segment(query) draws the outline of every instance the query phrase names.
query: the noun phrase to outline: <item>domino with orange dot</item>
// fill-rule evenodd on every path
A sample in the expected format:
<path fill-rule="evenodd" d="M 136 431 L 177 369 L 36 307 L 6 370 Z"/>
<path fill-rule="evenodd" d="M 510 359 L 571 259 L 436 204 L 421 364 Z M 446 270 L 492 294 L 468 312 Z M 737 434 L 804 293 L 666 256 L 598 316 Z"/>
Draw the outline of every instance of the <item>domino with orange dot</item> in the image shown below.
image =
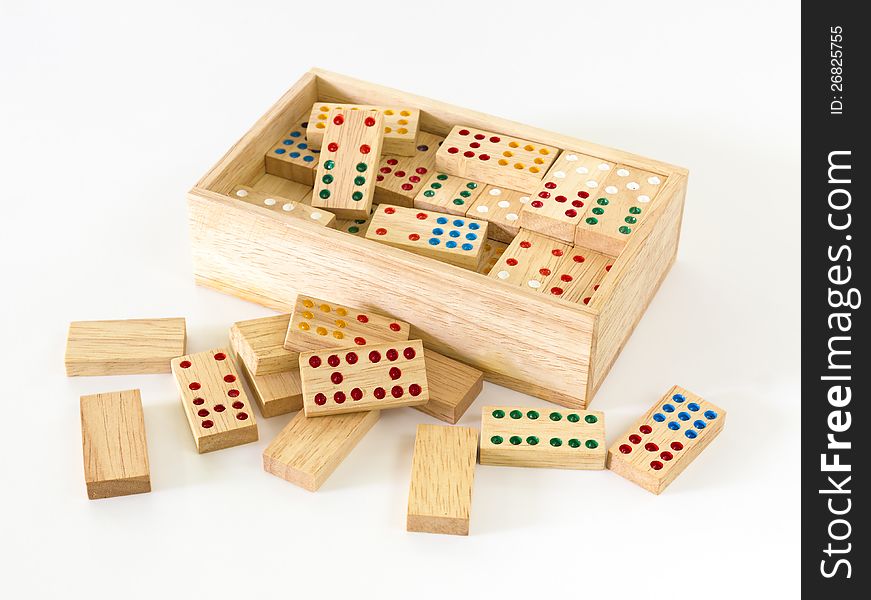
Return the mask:
<path fill-rule="evenodd" d="M 327 227 L 335 226 L 336 216 L 331 212 L 310 206 L 302 202 L 302 197 L 298 200 L 293 200 L 279 195 L 262 192 L 246 186 L 240 185 L 235 187 L 231 193 L 231 197 L 238 199 L 250 204 L 263 207 L 279 213 L 309 221 Z"/>
<path fill-rule="evenodd" d="M 312 417 L 422 405 L 430 401 L 423 347 L 420 339 L 350 348 L 322 350 L 302 353 L 299 359 L 304 411 L 307 417 Z"/>
<path fill-rule="evenodd" d="M 588 210 L 575 229 L 574 240 L 575 244 L 616 256 L 622 250 L 632 233 L 642 222 L 651 209 L 657 194 L 664 186 L 666 180 L 665 176 L 624 165 L 616 165 L 603 182 L 593 202 L 590 202 Z"/>
<path fill-rule="evenodd" d="M 537 291 L 547 286 L 551 280 L 553 272 L 560 264 L 571 249 L 571 246 L 548 237 L 525 230 L 521 230 L 501 256 L 489 273 L 489 277 L 529 289 Z"/>
<path fill-rule="evenodd" d="M 388 204 L 405 207 L 413 207 L 415 198 L 423 187 L 423 183 L 435 170 L 436 153 L 444 138 L 436 135 L 421 131 L 418 136 L 414 154 L 407 156 L 384 153 L 381 158 L 376 179 L 375 202 L 379 204 Z"/>
<path fill-rule="evenodd" d="M 178 357 L 171 361 L 171 368 L 180 394 L 183 407 L 199 453 L 209 452 L 257 441 L 258 429 L 248 398 L 241 384 L 238 371 L 233 359 L 225 348 Z"/>
<path fill-rule="evenodd" d="M 457 125 L 453 128 L 436 155 L 436 166 L 438 170 L 454 175 L 488 183 L 499 186 L 531 193 L 537 188 L 543 177 L 559 154 L 558 148 L 470 127 Z"/>
<path fill-rule="evenodd" d="M 490 239 L 483 242 L 483 256 L 481 264 L 476 272 L 486 275 L 491 271 L 507 248 L 508 244 Z"/>
<path fill-rule="evenodd" d="M 408 339 L 410 331 L 410 324 L 367 310 L 361 310 L 305 295 L 298 295 L 290 318 L 283 345 L 289 353 L 289 358 L 298 363 L 299 352 L 329 348 L 344 348 L 384 342 L 400 342 Z"/>
<path fill-rule="evenodd" d="M 488 184 L 474 203 L 467 211 L 466 216 L 487 221 L 490 225 L 488 229 L 488 236 L 492 239 L 509 244 L 519 232 L 520 215 L 524 205 L 530 201 L 527 193 Z"/>
<path fill-rule="evenodd" d="M 483 184 L 463 178 L 449 175 L 445 173 L 434 172 L 423 184 L 422 188 L 414 199 L 414 207 L 426 210 L 464 216 L 486 186 Z"/>
<path fill-rule="evenodd" d="M 531 201 L 526 203 L 520 216 L 521 227 L 573 244 L 576 228 L 592 203 L 598 196 L 598 192 L 604 181 L 614 167 L 613 163 L 572 150 L 566 150 L 560 155 L 537 188 L 531 195 Z"/>
<path fill-rule="evenodd" d="M 487 222 L 458 216 L 381 204 L 377 207 L 366 235 L 367 239 L 383 243 L 459 266 L 475 270 L 480 266 L 483 255 L 483 243 L 487 238 Z"/>
<path fill-rule="evenodd" d="M 659 494 L 710 444 L 723 428 L 726 416 L 725 411 L 684 388 L 674 386 L 611 446 L 608 453 L 608 468 L 652 493 Z"/>
<path fill-rule="evenodd" d="M 370 214 L 375 186 L 376 168 L 381 152 L 383 137 L 383 118 L 381 114 L 373 111 L 335 109 L 331 111 L 314 183 L 312 206 L 330 211 L 343 219 L 366 218 Z"/>
<path fill-rule="evenodd" d="M 266 173 L 301 183 L 313 187 L 315 173 L 319 158 L 320 151 L 312 147 L 306 138 L 307 119 L 303 118 L 299 121 L 266 153 L 264 163 Z"/>
<path fill-rule="evenodd" d="M 373 105 L 358 105 L 331 103 L 314 103 L 308 122 L 306 133 L 311 148 L 321 149 L 325 132 L 328 130 L 330 112 L 337 109 L 379 112 L 383 117 L 384 140 L 382 149 L 384 153 L 408 156 L 414 155 L 420 117 L 420 110 L 408 107 L 388 107 Z"/>
<path fill-rule="evenodd" d="M 551 279 L 546 286 L 539 288 L 542 293 L 561 298 L 570 302 L 588 304 L 599 285 L 611 268 L 614 258 L 579 246 L 575 246 L 569 250 L 554 270 Z"/>

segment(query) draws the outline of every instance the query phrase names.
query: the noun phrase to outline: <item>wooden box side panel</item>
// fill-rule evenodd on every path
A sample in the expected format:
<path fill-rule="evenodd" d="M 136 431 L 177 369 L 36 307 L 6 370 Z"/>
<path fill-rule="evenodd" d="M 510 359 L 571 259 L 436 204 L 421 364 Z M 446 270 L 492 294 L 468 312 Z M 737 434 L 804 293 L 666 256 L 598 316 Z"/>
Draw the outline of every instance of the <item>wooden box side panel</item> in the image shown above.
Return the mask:
<path fill-rule="evenodd" d="M 593 397 L 658 289 L 674 261 L 678 248 L 687 181 L 686 176 L 672 176 L 665 186 L 657 214 L 642 225 L 646 230 L 630 241 L 601 285 L 590 306 L 600 312 L 593 344 L 593 358 L 589 380 L 588 398 Z"/>
<path fill-rule="evenodd" d="M 482 370 L 490 379 L 571 407 L 584 407 L 595 314 L 587 308 L 554 302 L 542 295 L 521 290 L 474 273 L 383 245 L 374 248 L 369 241 L 301 221 L 279 221 L 253 208 L 202 189 L 189 194 L 190 226 L 194 271 L 198 283 L 281 310 L 290 310 L 298 293 L 330 298 L 335 302 L 375 311 L 413 323 L 412 338 L 421 338 L 428 347 Z"/>

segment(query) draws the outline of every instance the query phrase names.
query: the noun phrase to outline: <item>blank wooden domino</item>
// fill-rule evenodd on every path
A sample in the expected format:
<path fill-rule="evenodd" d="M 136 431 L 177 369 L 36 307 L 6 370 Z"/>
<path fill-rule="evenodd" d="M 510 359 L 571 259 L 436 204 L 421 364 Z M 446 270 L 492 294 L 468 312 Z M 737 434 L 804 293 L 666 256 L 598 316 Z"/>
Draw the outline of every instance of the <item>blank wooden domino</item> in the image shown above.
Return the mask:
<path fill-rule="evenodd" d="M 487 238 L 488 224 L 484 221 L 459 216 L 382 204 L 376 208 L 366 235 L 367 239 L 383 243 L 425 256 L 474 270 L 479 267 L 483 257 L 483 243 Z"/>
<path fill-rule="evenodd" d="M 84 471 L 87 492 L 89 499 L 96 499 L 151 492 L 150 474 L 143 412 L 139 389 L 82 396 L 80 402 Z"/>
<path fill-rule="evenodd" d="M 559 148 L 469 127 L 459 125 L 454 127 L 437 153 L 436 158 L 436 166 L 439 171 L 495 185 L 529 193 L 535 190 L 543 177 L 559 153 Z"/>
<path fill-rule="evenodd" d="M 250 204 L 263 207 L 279 213 L 313 222 L 328 227 L 333 226 L 336 219 L 335 215 L 328 211 L 313 207 L 302 202 L 307 194 L 301 195 L 297 200 L 271 193 L 258 191 L 246 186 L 238 185 L 231 191 L 231 197 L 238 199 Z"/>
<path fill-rule="evenodd" d="M 459 420 L 483 388 L 483 373 L 479 370 L 447 357 L 428 349 L 424 349 L 427 382 L 429 389 L 429 401 L 425 404 L 414 407 L 418 410 L 443 421 L 454 424 Z"/>
<path fill-rule="evenodd" d="M 535 290 L 539 290 L 547 286 L 551 279 L 553 271 L 561 262 L 566 254 L 571 250 L 571 246 L 539 234 L 527 231 L 521 230 L 490 271 L 488 276 L 505 282 Z"/>
<path fill-rule="evenodd" d="M 423 182 L 435 169 L 435 154 L 444 138 L 436 135 L 421 131 L 418 136 L 414 154 L 410 156 L 393 155 L 385 153 L 381 158 L 376 178 L 375 203 L 386 204 L 407 207 L 412 207 L 416 196 L 423 186 Z"/>
<path fill-rule="evenodd" d="M 414 200 L 414 207 L 430 211 L 461 215 L 465 215 L 469 208 L 475 201 L 484 188 L 484 184 L 467 179 L 434 171 L 424 183 Z"/>
<path fill-rule="evenodd" d="M 260 410 L 261 415 L 265 418 L 270 418 L 302 409 L 302 389 L 298 366 L 291 370 L 278 373 L 257 376 L 252 374 L 243 360 L 237 355 L 238 365 L 246 380 L 250 391 Z"/>
<path fill-rule="evenodd" d="M 478 435 L 475 429 L 464 427 L 420 424 L 417 428 L 413 457 L 407 516 L 407 531 L 462 535 L 468 535 Z"/>
<path fill-rule="evenodd" d="M 481 264 L 477 270 L 477 272 L 485 275 L 489 274 L 507 248 L 508 244 L 489 239 L 483 243 L 483 256 Z"/>
<path fill-rule="evenodd" d="M 575 469 L 605 469 L 606 457 L 604 414 L 598 411 L 535 409 L 512 407 L 485 406 L 482 411 L 480 463 L 486 465 Z"/>
<path fill-rule="evenodd" d="M 554 270 L 551 278 L 547 286 L 540 287 L 539 291 L 568 301 L 589 304 L 590 300 L 612 265 L 614 258 L 588 249 L 576 246 L 569 250 Z"/>
<path fill-rule="evenodd" d="M 381 151 L 383 135 L 382 128 L 383 118 L 381 114 L 371 111 L 335 109 L 330 113 L 329 122 L 313 189 L 312 206 L 330 211 L 343 219 L 366 218 L 370 213 L 375 185 L 376 169 Z"/>
<path fill-rule="evenodd" d="M 410 327 L 408 323 L 365 310 L 361 310 L 305 295 L 298 295 L 291 315 L 284 342 L 284 347 L 298 364 L 299 351 L 329 348 L 344 348 L 384 342 L 399 342 L 409 339 Z"/>
<path fill-rule="evenodd" d="M 237 368 L 227 349 L 219 349 L 178 357 L 172 361 L 172 369 L 180 394 L 183 407 L 199 453 L 203 453 L 257 441 L 258 437 L 257 425 L 246 394 L 241 385 Z"/>
<path fill-rule="evenodd" d="M 310 491 L 317 491 L 363 437 L 379 419 L 379 411 L 371 411 L 316 418 L 306 418 L 303 412 L 297 413 L 263 452 L 264 471 Z"/>
<path fill-rule="evenodd" d="M 311 147 L 320 149 L 329 124 L 329 112 L 338 109 L 368 111 L 380 113 L 383 117 L 384 142 L 382 152 L 392 154 L 410 156 L 414 154 L 418 132 L 418 128 L 420 117 L 420 110 L 408 107 L 390 107 L 371 105 L 359 105 L 328 103 L 314 103 L 308 120 L 307 137 Z"/>
<path fill-rule="evenodd" d="M 306 416 L 310 417 L 420 405 L 429 401 L 429 395 L 423 346 L 419 340 L 370 345 L 358 348 L 322 350 L 302 353 L 299 359 L 304 409 Z"/>
<path fill-rule="evenodd" d="M 586 214 L 575 228 L 574 244 L 615 256 L 622 250 L 633 231 L 639 226 L 651 209 L 658 192 L 664 185 L 666 177 L 658 174 L 623 165 L 617 165 L 605 179 L 597 196 L 590 204 Z"/>
<path fill-rule="evenodd" d="M 65 356 L 65 368 L 68 376 L 90 376 L 169 373 L 171 359 L 184 353 L 186 344 L 185 320 L 181 318 L 163 318 L 159 319 L 108 320 L 100 321 L 78 321 L 70 323 Z"/>
<path fill-rule="evenodd" d="M 623 435 L 613 444 L 608 453 L 608 468 L 652 493 L 659 494 L 710 444 L 723 428 L 726 416 L 725 411 L 691 392 L 678 386 L 674 386 Z"/>
<path fill-rule="evenodd" d="M 318 162 L 320 152 L 310 146 L 306 137 L 307 119 L 303 116 L 286 135 L 285 135 L 266 153 L 264 162 L 266 173 L 301 183 L 313 187 L 315 172 Z"/>
<path fill-rule="evenodd" d="M 285 349 L 284 344 L 290 322 L 290 314 L 283 314 L 237 322 L 230 329 L 230 343 L 234 350 L 242 359 L 247 367 L 253 375 L 265 375 L 298 369 L 298 352 Z"/>
<path fill-rule="evenodd" d="M 520 216 L 520 227 L 570 243 L 574 242 L 575 230 L 588 209 L 598 196 L 604 181 L 614 167 L 613 163 L 578 152 L 569 150 L 562 153 L 548 172 L 538 187 L 531 195 L 531 201 L 525 204 Z"/>
<path fill-rule="evenodd" d="M 491 185 L 487 185 L 467 212 L 466 216 L 487 221 L 489 224 L 487 237 L 505 243 L 510 243 L 519 231 L 519 216 L 525 203 L 530 201 L 527 193 Z"/>

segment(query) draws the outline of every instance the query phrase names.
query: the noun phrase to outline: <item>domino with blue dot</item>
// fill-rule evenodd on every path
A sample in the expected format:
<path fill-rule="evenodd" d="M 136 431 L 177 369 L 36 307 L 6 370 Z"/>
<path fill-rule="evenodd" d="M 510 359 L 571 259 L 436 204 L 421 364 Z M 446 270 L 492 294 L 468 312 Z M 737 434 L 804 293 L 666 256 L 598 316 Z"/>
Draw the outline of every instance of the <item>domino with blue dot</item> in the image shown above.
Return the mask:
<path fill-rule="evenodd" d="M 365 238 L 387 244 L 462 267 L 475 270 L 479 268 L 484 257 L 484 244 L 487 239 L 487 222 L 469 218 L 417 209 L 382 204 L 378 206 L 372 218 Z"/>
<path fill-rule="evenodd" d="M 304 118 L 282 137 L 265 155 L 265 169 L 266 173 L 301 183 L 313 187 L 315 171 L 318 164 L 320 151 L 310 147 L 306 137 L 307 120 Z"/>
<path fill-rule="evenodd" d="M 613 444 L 608 453 L 608 469 L 658 495 L 699 455 L 722 430 L 726 416 L 725 411 L 684 388 L 675 385 L 622 436 Z"/>

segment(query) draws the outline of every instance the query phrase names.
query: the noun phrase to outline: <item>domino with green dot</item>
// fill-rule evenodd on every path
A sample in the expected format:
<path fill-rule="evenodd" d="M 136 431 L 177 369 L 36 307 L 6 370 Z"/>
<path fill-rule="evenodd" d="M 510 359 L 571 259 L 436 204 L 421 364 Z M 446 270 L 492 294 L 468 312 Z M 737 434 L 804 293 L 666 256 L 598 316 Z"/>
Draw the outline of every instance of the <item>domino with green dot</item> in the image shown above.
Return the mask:
<path fill-rule="evenodd" d="M 435 172 L 425 181 L 413 202 L 414 207 L 420 209 L 463 216 L 474 203 L 485 187 L 485 184 L 440 172 Z"/>
<path fill-rule="evenodd" d="M 607 452 L 605 444 L 604 417 L 603 412 L 544 408 L 484 406 L 482 413 L 480 452 L 480 463 L 484 465 L 595 470 L 604 469 Z"/>

